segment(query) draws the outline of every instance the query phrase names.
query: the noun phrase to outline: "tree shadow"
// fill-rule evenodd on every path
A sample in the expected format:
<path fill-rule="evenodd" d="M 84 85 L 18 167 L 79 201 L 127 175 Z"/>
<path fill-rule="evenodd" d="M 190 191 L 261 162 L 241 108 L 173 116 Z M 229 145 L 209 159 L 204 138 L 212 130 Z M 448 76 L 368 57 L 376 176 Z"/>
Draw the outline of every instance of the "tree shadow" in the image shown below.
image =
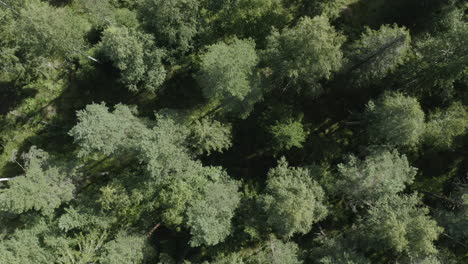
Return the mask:
<path fill-rule="evenodd" d="M 14 83 L 10 82 L 4 82 L 0 81 L 0 115 L 6 114 L 17 107 L 21 102 L 27 98 L 33 97 L 37 94 L 37 90 L 30 88 L 21 88 L 17 87 Z"/>

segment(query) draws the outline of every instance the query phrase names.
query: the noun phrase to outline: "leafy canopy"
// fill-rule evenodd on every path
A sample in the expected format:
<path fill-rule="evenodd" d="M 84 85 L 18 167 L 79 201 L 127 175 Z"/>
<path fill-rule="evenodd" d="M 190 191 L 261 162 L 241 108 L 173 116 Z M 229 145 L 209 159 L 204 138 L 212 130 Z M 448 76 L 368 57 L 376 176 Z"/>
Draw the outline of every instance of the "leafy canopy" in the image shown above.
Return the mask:
<path fill-rule="evenodd" d="M 353 199 L 374 202 L 385 196 L 391 196 L 403 191 L 406 186 L 412 183 L 417 172 L 416 168 L 411 167 L 405 155 L 401 155 L 395 150 L 391 151 L 385 150 L 373 150 L 363 161 L 351 155 L 347 163 L 338 165 L 338 170 L 341 177 L 337 183 L 336 187 L 338 193 L 342 192 Z"/>
<path fill-rule="evenodd" d="M 89 29 L 89 24 L 83 18 L 72 13 L 70 9 L 66 7 L 62 8 L 55 8 L 46 3 L 39 1 L 31 1 L 19 11 L 19 15 L 15 22 L 11 24 L 11 30 L 14 36 L 16 45 L 27 54 L 27 57 L 33 58 L 39 56 L 61 58 L 69 58 L 84 52 L 86 46 L 85 35 Z"/>
<path fill-rule="evenodd" d="M 132 146 L 136 140 L 138 140 L 142 133 L 146 128 L 137 117 L 133 115 L 137 113 L 127 106 L 120 104 L 116 105 L 113 112 L 109 112 L 109 108 L 103 103 L 99 104 L 93 104 L 87 105 L 85 109 L 77 112 L 78 122 L 68 133 L 74 138 L 74 142 L 80 146 L 79 156 L 83 157 L 88 155 L 97 153 L 105 156 L 115 154 Z"/>
<path fill-rule="evenodd" d="M 406 96 L 400 93 L 386 93 L 375 102 L 371 100 L 367 105 L 365 116 L 368 124 L 368 133 L 372 142 L 392 145 L 397 146 L 415 146 L 419 143 L 425 128 L 424 120 L 425 116 L 417 99 L 412 97 Z"/>
<path fill-rule="evenodd" d="M 284 237 L 290 237 L 296 233 L 307 234 L 311 229 L 313 224 L 323 219 L 327 214 L 327 210 L 324 204 L 325 195 L 322 189 L 312 178 L 309 170 L 301 168 L 289 167 L 284 157 L 279 160 L 276 168 L 272 168 L 268 173 L 267 186 L 264 194 L 261 198 L 261 202 L 267 215 L 267 222 L 275 232 Z"/>
<path fill-rule="evenodd" d="M 165 47 L 184 52 L 189 50 L 192 46 L 193 39 L 198 33 L 200 25 L 200 16 L 199 12 L 200 1 L 196 0 L 144 0 L 139 2 L 138 10 L 143 23 L 156 38 L 157 42 Z"/>
<path fill-rule="evenodd" d="M 67 172 L 51 164 L 47 153 L 33 146 L 25 156 L 24 174 L 16 177 L 9 181 L 9 188 L 4 189 L 0 189 L 0 211 L 4 211 L 12 213 L 19 214 L 33 210 L 38 211 L 45 215 L 51 215 L 55 209 L 59 207 L 60 205 L 73 199 L 75 187 L 71 181 L 71 172 Z"/>
<path fill-rule="evenodd" d="M 189 143 L 197 154 L 206 154 L 210 155 L 212 151 L 218 152 L 222 152 L 232 146 L 231 126 L 222 123 L 218 121 L 207 118 L 203 118 L 203 119 L 195 121 L 191 128 L 191 132 L 189 138 Z"/>
<path fill-rule="evenodd" d="M 436 240 L 443 230 L 437 223 L 428 216 L 429 212 L 429 208 L 421 206 L 421 200 L 415 195 L 403 196 L 387 196 L 378 201 L 375 206 L 370 208 L 369 215 L 364 221 L 362 232 L 368 242 L 368 246 L 374 250 L 389 251 L 414 258 L 421 257 L 437 253 L 437 251 L 433 243 Z"/>
<path fill-rule="evenodd" d="M 402 27 L 395 26 L 382 25 L 379 30 L 373 30 L 367 27 L 361 38 L 351 44 L 347 56 L 349 67 L 349 71 L 351 71 L 354 81 L 359 84 L 365 84 L 380 80 L 399 65 L 403 63 L 410 49 L 410 36 L 408 30 Z"/>
<path fill-rule="evenodd" d="M 336 31 L 330 24 L 327 18 L 323 16 L 318 16 L 313 18 L 305 17 L 301 18 L 295 27 L 282 29 L 281 33 L 275 30 L 268 39 L 268 43 L 264 55 L 267 66 L 271 68 L 273 78 L 281 88 L 285 90 L 290 87 L 298 91 L 305 88 L 308 93 L 314 95 L 318 95 L 321 91 L 319 83 L 322 79 L 329 79 L 333 72 L 337 71 L 341 68 L 343 57 L 341 46 L 345 42 L 345 37 Z"/>
<path fill-rule="evenodd" d="M 301 148 L 303 143 L 304 143 L 308 134 L 300 120 L 290 119 L 282 122 L 276 122 L 276 124 L 270 127 L 270 132 L 273 136 L 274 148 L 278 151 L 291 149 L 293 147 Z"/>
<path fill-rule="evenodd" d="M 111 61 L 114 66 L 120 71 L 121 76 L 120 80 L 130 91 L 147 90 L 153 92 L 159 88 L 165 79 L 166 73 L 161 61 L 164 53 L 159 49 L 155 48 L 153 39 L 149 35 L 124 27 L 118 27 L 112 26 L 103 31 L 101 41 L 98 46 L 98 51 L 102 53 L 105 58 Z"/>
<path fill-rule="evenodd" d="M 444 110 L 438 110 L 431 114 L 424 133 L 424 140 L 425 144 L 432 146 L 437 149 L 446 150 L 453 148 L 455 144 L 457 137 L 464 135 L 468 129 L 468 112 L 464 106 L 459 102 L 455 102 L 446 109 Z"/>
<path fill-rule="evenodd" d="M 251 40 L 244 40 L 234 39 L 229 45 L 222 42 L 209 46 L 206 52 L 200 56 L 200 71 L 197 75 L 197 79 L 202 87 L 204 97 L 211 101 L 219 101 L 223 103 L 238 103 L 245 99 L 253 90 L 255 73 L 254 70 L 258 60 L 255 49 L 255 43 Z"/>

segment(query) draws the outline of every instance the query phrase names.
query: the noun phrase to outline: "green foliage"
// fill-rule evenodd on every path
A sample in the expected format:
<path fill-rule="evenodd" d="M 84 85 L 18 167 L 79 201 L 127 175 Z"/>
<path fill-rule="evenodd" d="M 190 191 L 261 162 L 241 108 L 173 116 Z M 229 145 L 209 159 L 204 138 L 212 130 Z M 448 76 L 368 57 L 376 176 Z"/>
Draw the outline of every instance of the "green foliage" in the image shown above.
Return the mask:
<path fill-rule="evenodd" d="M 192 238 L 190 242 L 191 246 L 210 245 L 215 245 L 222 241 L 230 234 L 231 224 L 231 219 L 234 214 L 234 210 L 238 207 L 240 200 L 237 190 L 239 185 L 234 181 L 230 179 L 225 171 L 218 167 L 203 167 L 197 163 L 190 162 L 185 164 L 185 171 L 179 172 L 171 178 L 166 179 L 161 186 L 161 190 L 158 194 L 158 199 L 160 202 L 160 207 L 164 209 L 163 218 L 166 224 L 173 226 L 179 226 L 183 224 L 191 230 Z"/>
<path fill-rule="evenodd" d="M 15 38 L 14 41 L 17 46 L 30 57 L 42 56 L 49 57 L 67 58 L 78 55 L 85 50 L 86 43 L 84 38 L 89 26 L 84 19 L 75 15 L 67 8 L 56 8 L 40 1 L 29 1 L 25 7 L 19 11 L 19 16 L 12 25 L 10 29 Z"/>
<path fill-rule="evenodd" d="M 351 264 L 371 264 L 370 260 L 360 253 L 354 249 L 354 245 L 342 237 L 340 236 L 335 237 L 330 234 L 327 236 L 319 236 L 316 241 L 320 242 L 320 246 L 312 248 L 310 258 L 316 262 L 313 263 L 328 264 L 342 263 Z"/>
<path fill-rule="evenodd" d="M 444 111 L 438 110 L 431 114 L 425 130 L 424 139 L 425 144 L 432 146 L 437 149 L 442 150 L 448 150 L 454 147 L 456 139 L 466 133 L 468 126 L 468 112 L 465 106 L 458 102 L 455 102 Z"/>
<path fill-rule="evenodd" d="M 264 55 L 267 66 L 271 68 L 273 77 L 280 89 L 287 90 L 292 84 L 292 88 L 297 90 L 306 89 L 307 92 L 313 95 L 317 95 L 321 92 L 319 81 L 330 78 L 333 72 L 338 71 L 342 65 L 343 55 L 340 49 L 345 40 L 344 36 L 336 32 L 329 22 L 327 18 L 323 16 L 319 16 L 312 18 L 306 17 L 301 19 L 295 27 L 283 29 L 281 33 L 275 31 L 268 39 L 268 44 Z"/>
<path fill-rule="evenodd" d="M 199 1 L 195 0 L 141 0 L 138 9 L 142 20 L 150 32 L 156 36 L 157 42 L 165 46 L 165 47 L 184 52 L 188 51 L 192 46 L 192 40 L 198 32 L 200 26 Z"/>
<path fill-rule="evenodd" d="M 424 114 L 418 101 L 416 98 L 406 96 L 400 93 L 386 93 L 375 102 L 371 100 L 367 105 L 365 116 L 368 127 L 368 133 L 372 142 L 400 146 L 415 146 L 419 144 L 421 136 L 424 132 L 425 127 L 424 118 Z"/>
<path fill-rule="evenodd" d="M 0 263 L 143 263 L 332 264 L 407 263 L 446 264 L 465 263 L 467 232 L 466 150 L 468 141 L 467 4 L 459 0 L 101 0 L 0 0 Z M 287 155 L 275 167 L 273 158 L 281 154 Z M 425 196 L 407 195 L 416 190 Z"/>
<path fill-rule="evenodd" d="M 434 96 L 443 101 L 452 100 L 456 94 L 453 89 L 456 82 L 466 77 L 468 61 L 468 23 L 464 20 L 463 16 L 457 16 L 457 18 L 452 20 L 447 26 L 449 29 L 432 36 L 428 34 L 415 43 L 416 57 L 405 66 L 399 75 L 402 80 L 402 85 L 407 89 L 421 96 Z"/>
<path fill-rule="evenodd" d="M 299 120 L 289 119 L 284 122 L 275 122 L 277 123 L 269 128 L 271 135 L 272 133 L 273 139 L 274 148 L 278 151 L 291 149 L 293 147 L 302 148 L 302 145 L 305 141 L 308 134 L 303 125 Z"/>
<path fill-rule="evenodd" d="M 109 27 L 103 32 L 102 39 L 98 47 L 99 51 L 109 60 L 113 63 L 114 67 L 120 70 L 121 76 L 120 81 L 131 91 L 135 92 L 142 89 L 154 92 L 158 89 L 165 80 L 166 72 L 162 64 L 161 60 L 163 56 L 163 52 L 155 47 L 152 38 L 148 35 L 123 27 Z"/>
<path fill-rule="evenodd" d="M 112 240 L 103 245 L 103 249 L 104 253 L 100 256 L 100 263 L 105 264 L 115 264 L 138 263 L 143 263 L 145 257 L 150 255 L 146 251 L 151 251 L 146 241 L 146 237 L 138 235 L 130 235 L 122 233 L 119 233 L 114 240 Z"/>
<path fill-rule="evenodd" d="M 29 229 L 30 230 L 23 230 L 17 231 L 8 239 L 2 240 L 2 243 L 0 243 L 0 258 L 2 262 L 7 263 L 15 264 L 32 263 L 36 263 L 41 264 L 50 263 L 54 261 L 55 257 L 52 253 L 44 248 L 37 233 L 33 230 Z"/>
<path fill-rule="evenodd" d="M 240 104 L 244 100 L 256 89 L 254 79 L 256 75 L 254 71 L 258 61 L 255 49 L 255 43 L 251 40 L 244 40 L 234 39 L 231 44 L 226 44 L 222 42 L 209 46 L 204 54 L 201 55 L 200 70 L 196 77 L 202 88 L 204 97 L 210 101 L 221 102 L 224 112 L 229 112 L 236 108 L 232 105 Z"/>
<path fill-rule="evenodd" d="M 357 0 L 316 0 L 312 1 L 292 0 L 286 0 L 289 4 L 291 9 L 295 10 L 296 13 L 303 15 L 315 16 L 319 15 L 323 15 L 331 19 L 336 19 L 340 16 L 342 11 L 346 10 L 347 6 L 351 4 Z"/>
<path fill-rule="evenodd" d="M 261 199 L 263 206 L 268 218 L 267 222 L 275 232 L 284 237 L 290 237 L 297 233 L 306 234 L 311 230 L 312 224 L 323 219 L 327 215 L 327 210 L 324 204 L 324 193 L 322 189 L 312 178 L 309 170 L 301 168 L 289 167 L 284 157 L 278 161 L 278 167 L 271 169 L 268 173 L 267 186 L 264 194 Z"/>
<path fill-rule="evenodd" d="M 74 138 L 74 142 L 80 146 L 79 156 L 83 157 L 95 153 L 103 155 L 108 155 L 115 154 L 119 151 L 125 150 L 132 146 L 136 140 L 140 139 L 142 133 L 146 128 L 134 115 L 135 111 L 124 105 L 119 104 L 115 106 L 115 110 L 111 113 L 104 103 L 88 105 L 85 109 L 77 112 L 78 121 L 77 125 L 70 130 L 69 134 Z"/>
<path fill-rule="evenodd" d="M 362 228 L 364 239 L 368 241 L 368 247 L 378 251 L 391 251 L 397 254 L 402 254 L 414 258 L 425 256 L 438 253 L 433 243 L 436 240 L 443 230 L 437 223 L 428 216 L 429 212 L 429 208 L 421 206 L 421 202 L 415 194 L 410 196 L 390 196 L 384 197 L 375 204 L 375 207 L 371 207 L 369 211 L 369 215 L 364 221 Z"/>
<path fill-rule="evenodd" d="M 75 187 L 71 182 L 70 173 L 60 169 L 49 163 L 48 154 L 39 149 L 32 147 L 25 157 L 24 174 L 16 177 L 9 181 L 9 188 L 0 190 L 0 211 L 4 211 L 19 214 L 33 210 L 38 211 L 45 215 L 49 215 L 63 203 L 67 202 L 73 199 L 73 194 Z"/>
<path fill-rule="evenodd" d="M 271 33 L 272 27 L 281 28 L 285 26 L 292 18 L 283 4 L 281 0 L 240 0 L 226 2 L 214 15 L 213 26 L 218 27 L 219 34 L 225 34 L 230 33 L 242 38 L 246 38 L 250 37 L 255 39 L 257 43 L 263 43 L 267 36 Z"/>
<path fill-rule="evenodd" d="M 240 198 L 238 192 L 238 186 L 236 182 L 229 180 L 226 173 L 216 168 L 210 168 L 212 174 L 222 174 L 221 182 L 209 183 L 204 186 L 201 194 L 202 199 L 193 201 L 187 211 L 188 220 L 187 224 L 191 229 L 192 238 L 190 242 L 190 246 L 210 245 L 214 245 L 224 240 L 231 232 L 231 220 L 234 215 L 234 210 L 239 206 Z"/>
<path fill-rule="evenodd" d="M 347 163 L 338 165 L 338 170 L 341 177 L 335 186 L 337 194 L 343 193 L 353 199 L 370 202 L 374 202 L 382 197 L 394 195 L 404 190 L 407 185 L 412 183 L 416 174 L 417 169 L 410 166 L 408 161 L 405 155 L 401 155 L 395 150 L 391 151 L 385 150 L 373 150 L 363 161 L 351 155 Z"/>
<path fill-rule="evenodd" d="M 352 43 L 347 54 L 347 58 L 349 61 L 349 70 L 352 74 L 354 81 L 359 84 L 366 84 L 381 80 L 390 72 L 394 70 L 397 66 L 403 63 L 410 49 L 410 36 L 407 28 L 401 28 L 395 25 L 394 26 L 382 25 L 379 30 L 373 30 L 369 28 L 362 34 L 360 39 Z"/>
<path fill-rule="evenodd" d="M 246 260 L 246 264 L 261 264 L 266 263 L 271 264 L 275 263 L 294 264 L 299 264 L 303 263 L 299 258 L 299 249 L 297 245 L 293 242 L 283 242 L 283 241 L 271 238 L 270 241 L 267 241 L 266 244 L 260 252 L 250 258 Z"/>
<path fill-rule="evenodd" d="M 206 118 L 202 118 L 204 119 L 195 121 L 191 128 L 191 132 L 188 140 L 190 145 L 195 150 L 194 152 L 198 154 L 206 154 L 210 155 L 212 151 L 218 152 L 222 152 L 232 146 L 231 126 L 222 123 L 218 121 Z"/>
<path fill-rule="evenodd" d="M 144 132 L 135 146 L 137 150 L 137 157 L 141 163 L 145 164 L 147 173 L 152 177 L 156 179 L 160 179 L 191 169 L 191 155 L 186 145 L 186 141 L 189 131 L 183 126 L 177 123 L 172 119 L 157 115 L 156 118 L 156 124 L 152 129 L 140 130 L 140 131 Z"/>

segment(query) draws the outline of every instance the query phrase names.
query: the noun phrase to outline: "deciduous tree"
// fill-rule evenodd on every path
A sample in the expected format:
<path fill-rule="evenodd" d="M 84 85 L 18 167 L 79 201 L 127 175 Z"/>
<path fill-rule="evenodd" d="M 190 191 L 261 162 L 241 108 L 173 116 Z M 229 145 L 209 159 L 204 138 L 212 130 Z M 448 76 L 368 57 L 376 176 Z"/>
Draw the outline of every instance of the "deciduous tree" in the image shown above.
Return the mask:
<path fill-rule="evenodd" d="M 305 234 L 311 230 L 313 224 L 323 219 L 327 215 L 327 210 L 324 204 L 324 193 L 321 187 L 313 180 L 309 170 L 301 168 L 289 167 L 284 157 L 278 161 L 278 166 L 272 169 L 268 172 L 267 187 L 261 201 L 268 218 L 267 222 L 275 232 L 284 237 L 290 237 L 297 233 Z"/>
<path fill-rule="evenodd" d="M 268 44 L 264 56 L 266 64 L 272 71 L 272 77 L 276 85 L 281 89 L 295 89 L 298 91 L 305 88 L 308 93 L 314 95 L 318 95 L 321 90 L 319 83 L 322 80 L 330 78 L 333 72 L 337 71 L 341 68 L 343 57 L 341 46 L 345 40 L 345 37 L 336 31 L 330 24 L 327 18 L 323 16 L 318 16 L 313 18 L 305 17 L 301 19 L 295 27 L 282 29 L 281 33 L 275 30 L 268 39 Z"/>
<path fill-rule="evenodd" d="M 375 202 L 379 199 L 385 196 L 394 195 L 404 190 L 406 186 L 412 183 L 417 172 L 417 168 L 411 167 L 405 155 L 401 155 L 395 150 L 391 151 L 385 150 L 373 150 L 363 161 L 354 156 L 350 156 L 346 164 L 338 164 L 338 170 L 341 176 L 336 185 L 336 189 L 338 193 L 343 193 L 353 199 L 370 202 Z"/>
<path fill-rule="evenodd" d="M 354 82 L 358 84 L 363 85 L 378 81 L 385 77 L 388 73 L 392 71 L 399 65 L 403 63 L 410 49 L 410 35 L 407 29 L 403 27 L 382 25 L 379 30 L 373 30 L 369 28 L 361 35 L 360 39 L 352 43 L 349 47 L 349 52 L 347 53 L 348 67 Z"/>
<path fill-rule="evenodd" d="M 222 42 L 209 46 L 204 54 L 201 55 L 200 70 L 196 77 L 202 88 L 204 97 L 208 100 L 220 104 L 221 110 L 225 112 L 230 112 L 236 109 L 236 105 L 242 104 L 242 102 L 258 89 L 255 79 L 256 78 L 255 67 L 258 61 L 255 49 L 255 43 L 251 40 L 244 40 L 234 39 L 229 45 Z"/>
<path fill-rule="evenodd" d="M 425 126 L 424 120 L 425 116 L 417 99 L 412 97 L 406 96 L 400 93 L 386 93 L 375 102 L 371 100 L 367 105 L 365 116 L 368 127 L 368 132 L 371 142 L 386 144 L 397 146 L 415 146 L 419 144 L 421 136 L 424 132 Z"/>
<path fill-rule="evenodd" d="M 102 39 L 98 46 L 98 50 L 102 53 L 105 58 L 111 61 L 114 66 L 120 71 L 121 76 L 120 81 L 131 91 L 146 90 L 154 92 L 158 89 L 165 80 L 166 72 L 162 64 L 161 60 L 163 56 L 163 52 L 159 49 L 155 48 L 153 40 L 149 35 L 124 27 L 115 27 L 113 26 L 106 29 L 102 34 Z"/>

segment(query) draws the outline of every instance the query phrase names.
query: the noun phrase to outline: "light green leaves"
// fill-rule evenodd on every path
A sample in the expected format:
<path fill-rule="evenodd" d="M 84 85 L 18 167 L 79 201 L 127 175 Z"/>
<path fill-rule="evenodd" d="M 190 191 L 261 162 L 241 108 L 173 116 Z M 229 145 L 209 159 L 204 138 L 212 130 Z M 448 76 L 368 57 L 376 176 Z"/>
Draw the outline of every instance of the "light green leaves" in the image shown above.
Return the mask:
<path fill-rule="evenodd" d="M 199 19 L 199 1 L 195 0 L 144 0 L 140 2 L 139 11 L 143 22 L 156 37 L 158 42 L 167 47 L 184 52 L 189 50 L 192 46 L 192 40 L 198 32 L 200 23 Z"/>
<path fill-rule="evenodd" d="M 382 198 L 376 205 L 369 210 L 369 217 L 365 219 L 362 231 L 369 241 L 369 247 L 380 250 L 388 250 L 414 258 L 428 255 L 436 253 L 437 251 L 433 243 L 436 240 L 443 229 L 436 225 L 438 224 L 428 216 L 429 212 L 428 207 L 421 207 L 421 202 L 415 194 L 411 196 L 390 196 Z"/>
<path fill-rule="evenodd" d="M 365 115 L 367 119 L 369 136 L 372 142 L 397 146 L 415 146 L 420 143 L 420 138 L 424 131 L 425 127 L 424 120 L 425 116 L 417 99 L 415 98 L 406 96 L 400 93 L 386 93 L 375 102 L 373 100 L 368 103 Z"/>
<path fill-rule="evenodd" d="M 255 49 L 255 43 L 251 40 L 243 40 L 235 39 L 231 44 L 219 43 L 209 46 L 206 53 L 202 54 L 201 58 L 200 71 L 197 78 L 202 87 L 204 96 L 209 100 L 218 100 L 222 101 L 231 100 L 236 100 L 241 101 L 252 91 L 252 80 L 254 77 L 254 68 L 258 61 Z"/>
<path fill-rule="evenodd" d="M 468 112 L 465 107 L 460 103 L 456 102 L 446 109 L 436 111 L 429 116 L 429 118 L 424 135 L 424 140 L 425 144 L 434 146 L 436 149 L 445 150 L 453 148 L 455 144 L 455 140 L 460 136 L 466 133 L 468 126 Z"/>
<path fill-rule="evenodd" d="M 342 64 L 343 56 L 340 48 L 345 40 L 344 36 L 336 32 L 329 22 L 327 18 L 322 16 L 318 16 L 313 18 L 303 17 L 294 28 L 285 28 L 281 33 L 275 32 L 269 37 L 265 57 L 267 64 L 273 71 L 273 78 L 277 83 L 278 88 L 283 89 L 293 88 L 297 90 L 306 89 L 306 91 L 312 95 L 317 95 L 322 91 L 318 82 L 323 79 L 329 79 L 333 73 L 339 70 Z"/>
<path fill-rule="evenodd" d="M 273 264 L 277 263 L 288 264 L 299 264 L 303 263 L 299 258 L 299 249 L 298 245 L 293 242 L 284 242 L 277 239 L 272 238 L 264 244 L 263 249 L 257 254 L 246 260 L 246 264 Z"/>
<path fill-rule="evenodd" d="M 263 207 L 267 214 L 268 219 L 267 222 L 275 232 L 284 237 L 290 237 L 297 233 L 305 234 L 311 230 L 313 224 L 324 218 L 327 214 L 327 210 L 323 203 L 324 201 L 324 193 L 322 189 L 311 177 L 309 170 L 301 168 L 289 167 L 287 162 L 284 157 L 278 161 L 278 166 L 270 170 L 268 174 L 267 185 L 265 192 L 261 200 Z"/>
<path fill-rule="evenodd" d="M 16 44 L 22 49 L 26 50 L 30 56 L 59 57 L 64 58 L 68 58 L 79 54 L 85 50 L 85 35 L 89 27 L 87 21 L 78 16 L 74 15 L 69 8 L 56 8 L 40 1 L 30 1 L 24 8 L 19 11 L 19 17 L 12 25 L 11 29 L 14 33 Z"/>
<path fill-rule="evenodd" d="M 103 253 L 100 257 L 100 263 L 105 264 L 116 264 L 139 263 L 143 263 L 145 257 L 151 256 L 152 248 L 148 245 L 146 237 L 141 235 L 134 235 L 123 233 L 119 233 L 115 239 L 110 241 L 103 245 Z"/>
<path fill-rule="evenodd" d="M 206 154 L 210 155 L 212 151 L 218 152 L 222 152 L 225 150 L 230 148 L 232 144 L 231 126 L 223 124 L 218 121 L 205 118 L 201 119 L 203 120 L 197 120 L 191 127 L 191 132 L 189 138 L 189 143 L 190 147 L 194 149 L 195 153 L 200 154 Z"/>
<path fill-rule="evenodd" d="M 78 121 L 77 125 L 70 130 L 69 135 L 73 136 L 75 141 L 81 148 L 79 154 L 81 157 L 97 153 L 103 155 L 110 155 L 129 148 L 134 142 L 140 138 L 142 133 L 146 128 L 137 117 L 134 116 L 135 111 L 124 105 L 117 104 L 113 112 L 109 112 L 108 108 L 102 103 L 88 105 L 85 109 L 77 112 Z"/>
<path fill-rule="evenodd" d="M 227 236 L 231 234 L 231 220 L 234 215 L 234 211 L 238 207 L 240 200 L 237 183 L 227 178 L 226 173 L 221 182 L 208 183 L 203 188 L 200 200 L 193 201 L 187 211 L 188 219 L 187 225 L 191 228 L 192 238 L 190 242 L 191 246 L 210 245 L 214 245 L 224 240 Z"/>
<path fill-rule="evenodd" d="M 285 120 L 287 121 L 278 122 L 274 125 L 270 127 L 270 132 L 273 137 L 273 147 L 278 151 L 291 149 L 293 147 L 301 148 L 303 143 L 304 143 L 308 134 L 300 120 L 290 119 Z"/>
<path fill-rule="evenodd" d="M 69 173 L 54 166 L 49 164 L 48 155 L 43 151 L 32 147 L 25 157 L 24 174 L 16 177 L 9 181 L 9 188 L 0 190 L 0 211 L 4 211 L 19 214 L 33 210 L 38 211 L 45 215 L 49 215 L 63 203 L 67 202 L 73 199 L 75 187 L 72 183 Z"/>
<path fill-rule="evenodd" d="M 337 192 L 345 194 L 351 198 L 357 200 L 361 200 L 370 202 L 374 202 L 382 197 L 390 195 L 394 195 L 404 190 L 407 184 L 411 184 L 413 182 L 417 169 L 410 166 L 408 161 L 405 155 L 401 155 L 395 150 L 391 151 L 385 150 L 373 150 L 364 160 L 360 160 L 354 156 L 349 157 L 348 163 L 338 165 L 338 170 L 341 177 L 336 186 Z"/>
<path fill-rule="evenodd" d="M 125 27 L 110 27 L 103 31 L 102 39 L 98 46 L 98 50 L 121 72 L 121 77 L 120 81 L 131 91 L 137 91 L 141 89 L 147 90 L 153 92 L 159 88 L 165 79 L 166 73 L 161 61 L 163 55 L 162 51 L 154 47 L 153 39 L 150 36 Z"/>
<path fill-rule="evenodd" d="M 369 28 L 361 35 L 361 38 L 350 45 L 350 51 L 347 56 L 349 60 L 349 71 L 351 71 L 354 81 L 358 84 L 366 84 L 380 80 L 402 63 L 410 49 L 410 36 L 408 30 L 404 28 L 400 28 L 395 25 L 393 27 L 386 25 L 382 25 L 379 30 L 373 30 Z"/>

